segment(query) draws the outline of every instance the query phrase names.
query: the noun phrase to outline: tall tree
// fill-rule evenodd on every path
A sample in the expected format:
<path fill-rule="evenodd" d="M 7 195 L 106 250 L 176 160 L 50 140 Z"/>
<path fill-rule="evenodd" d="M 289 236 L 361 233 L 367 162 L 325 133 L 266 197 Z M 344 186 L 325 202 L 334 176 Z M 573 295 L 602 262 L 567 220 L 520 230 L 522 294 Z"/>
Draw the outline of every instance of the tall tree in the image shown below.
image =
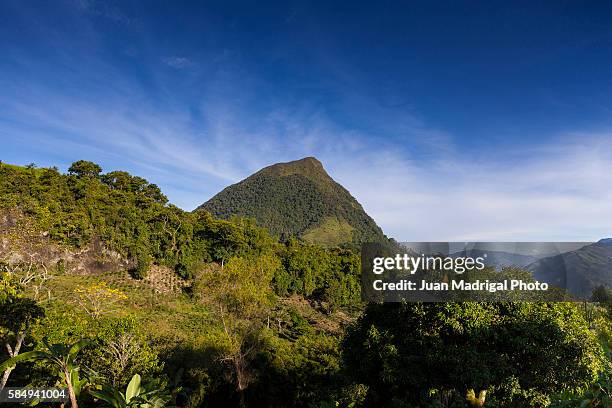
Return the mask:
<path fill-rule="evenodd" d="M 0 277 L 0 339 L 2 339 L 3 346 L 7 350 L 9 358 L 13 358 L 19 355 L 24 342 L 32 324 L 44 315 L 44 310 L 33 300 L 23 297 L 22 291 L 16 280 L 12 274 L 5 272 Z M 3 370 L 0 380 L 0 391 L 4 388 L 14 367 L 6 367 Z"/>
<path fill-rule="evenodd" d="M 213 267 L 208 269 L 198 277 L 194 289 L 195 293 L 202 301 L 207 302 L 212 306 L 222 325 L 223 339 L 223 350 L 220 360 L 231 365 L 234 376 L 236 389 L 243 402 L 243 394 L 248 386 L 251 379 L 249 368 L 250 360 L 257 349 L 260 331 L 263 326 L 272 306 L 273 294 L 271 287 L 271 281 L 276 269 L 280 267 L 280 263 L 276 257 L 266 255 L 251 259 L 235 257 L 230 259 L 223 268 Z"/>
<path fill-rule="evenodd" d="M 97 177 L 101 173 L 102 169 L 99 165 L 90 161 L 83 160 L 79 160 L 79 161 L 72 163 L 68 170 L 69 173 L 75 175 L 80 178 L 88 176 L 91 177 Z"/>

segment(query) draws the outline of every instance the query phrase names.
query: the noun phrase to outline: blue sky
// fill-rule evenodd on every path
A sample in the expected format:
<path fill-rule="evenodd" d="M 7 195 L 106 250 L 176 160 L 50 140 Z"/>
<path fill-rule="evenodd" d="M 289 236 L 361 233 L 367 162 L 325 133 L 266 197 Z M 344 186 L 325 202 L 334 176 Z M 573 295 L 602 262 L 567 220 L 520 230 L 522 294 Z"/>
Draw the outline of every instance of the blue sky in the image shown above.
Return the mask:
<path fill-rule="evenodd" d="M 0 158 L 6 162 L 65 168 L 78 158 L 98 162 L 106 171 L 125 169 L 160 185 L 172 202 L 189 211 L 226 186 L 269 164 L 316 155 L 335 179 L 348 188 L 389 235 L 401 240 L 595 240 L 612 232 L 612 4 L 608 2 L 380 2 L 195 2 L 66 0 L 54 2 L 0 1 Z"/>

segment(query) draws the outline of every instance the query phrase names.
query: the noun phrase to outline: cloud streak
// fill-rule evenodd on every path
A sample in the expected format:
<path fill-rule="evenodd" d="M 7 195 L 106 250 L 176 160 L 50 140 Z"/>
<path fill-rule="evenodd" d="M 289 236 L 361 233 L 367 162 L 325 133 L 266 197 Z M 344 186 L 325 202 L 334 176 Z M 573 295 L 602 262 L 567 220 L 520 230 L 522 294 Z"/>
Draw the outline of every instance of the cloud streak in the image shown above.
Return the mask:
<path fill-rule="evenodd" d="M 576 135 L 558 136 L 554 145 L 541 146 L 528 153 L 509 149 L 502 152 L 491 152 L 482 159 L 469 154 L 443 155 L 411 164 L 403 157 L 392 154 L 358 158 L 359 166 L 344 164 L 335 169 L 338 178 L 364 202 L 366 208 L 390 235 L 402 240 L 427 241 L 523 240 L 550 241 L 594 240 L 610 235 L 609 226 L 612 219 L 612 194 L 607 187 L 612 181 L 612 138 L 607 134 L 583 135 L 579 139 Z"/>
<path fill-rule="evenodd" d="M 225 104 L 207 104 L 208 126 L 201 128 L 182 113 L 155 112 L 128 104 L 89 104 L 46 94 L 45 107 L 39 106 L 32 100 L 12 101 L 9 115 L 20 119 L 18 124 L 0 123 L 0 134 L 4 142 L 17 138 L 26 138 L 33 144 L 72 150 L 75 160 L 79 154 L 95 159 L 100 157 L 115 163 L 130 162 L 155 180 L 185 179 L 177 183 L 182 190 L 191 190 L 192 195 L 178 200 L 189 210 L 204 201 L 223 186 L 236 181 L 265 165 L 310 155 L 318 156 L 336 179 L 352 192 L 389 235 L 404 240 L 590 240 L 609 234 L 606 221 L 612 220 L 612 194 L 607 186 L 612 185 L 612 138 L 609 134 L 559 136 L 554 144 L 537 147 L 529 151 L 511 150 L 472 153 L 453 150 L 447 143 L 442 149 L 432 148 L 423 156 L 408 149 L 392 149 L 383 143 L 376 147 L 363 133 L 340 127 L 324 113 L 307 109 L 290 111 L 283 108 L 270 113 L 253 128 L 241 125 L 241 111 L 235 112 Z"/>
<path fill-rule="evenodd" d="M 162 59 L 162 62 L 166 65 L 172 68 L 179 69 L 184 69 L 192 67 L 194 65 L 193 63 L 189 58 L 176 56 L 172 56 L 170 57 L 166 57 Z"/>

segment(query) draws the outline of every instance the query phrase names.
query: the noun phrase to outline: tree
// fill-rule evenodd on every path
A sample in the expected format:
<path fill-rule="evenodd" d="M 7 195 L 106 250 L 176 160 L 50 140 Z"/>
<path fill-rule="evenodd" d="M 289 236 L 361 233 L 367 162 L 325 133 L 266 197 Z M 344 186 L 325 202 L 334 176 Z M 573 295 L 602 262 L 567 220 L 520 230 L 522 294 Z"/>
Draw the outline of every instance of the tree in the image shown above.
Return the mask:
<path fill-rule="evenodd" d="M 44 315 L 43 309 L 34 301 L 30 299 L 22 297 L 21 289 L 17 284 L 13 275 L 4 272 L 0 277 L 0 337 L 4 346 L 8 352 L 9 358 L 13 358 L 19 355 L 20 351 L 32 324 Z M 0 379 L 0 391 L 4 388 L 14 367 L 8 367 L 2 370 L 3 373 Z"/>
<path fill-rule="evenodd" d="M 278 258 L 271 256 L 262 256 L 255 258 L 246 258 L 232 257 L 223 268 L 211 266 L 197 277 L 194 287 L 194 293 L 201 301 L 211 305 L 222 324 L 223 351 L 219 360 L 229 364 L 232 368 L 236 389 L 242 401 L 244 392 L 248 386 L 251 379 L 249 368 L 250 360 L 257 349 L 260 330 L 263 326 L 264 319 L 269 315 L 273 297 L 271 286 L 271 281 L 275 271 L 280 265 Z"/>
<path fill-rule="evenodd" d="M 157 185 L 148 183 L 145 179 L 139 177 L 135 177 L 124 171 L 114 171 L 103 175 L 100 177 L 103 183 L 116 190 L 122 190 L 127 192 L 140 193 L 157 203 L 166 204 L 168 200 L 167 198 L 161 191 Z"/>
<path fill-rule="evenodd" d="M 601 349 L 575 304 L 517 303 L 488 303 L 465 302 L 461 303 L 409 304 L 374 304 L 369 306 L 364 314 L 349 332 L 344 343 L 344 356 L 347 372 L 354 382 L 369 386 L 366 406 L 389 406 L 395 401 L 403 401 L 416 405 L 425 404 L 432 392 L 443 405 L 455 400 L 465 400 L 466 392 L 472 404 L 484 403 L 484 397 L 495 399 L 501 406 L 530 406 L 537 398 L 566 390 L 587 388 L 594 380 L 601 365 Z"/>
<path fill-rule="evenodd" d="M 83 359 L 87 366 L 102 376 L 108 379 L 113 386 L 126 385 L 135 373 L 146 376 L 156 374 L 162 369 L 158 361 L 158 356 L 144 332 L 140 329 L 134 317 L 103 319 L 92 340 L 90 345 L 87 349 Z"/>
<path fill-rule="evenodd" d="M 94 318 L 98 318 L 113 311 L 117 302 L 128 298 L 122 291 L 109 287 L 104 281 L 86 286 L 79 285 L 74 291 L 76 295 L 76 303 L 90 316 Z"/>
<path fill-rule="evenodd" d="M 102 169 L 98 164 L 88 161 L 80 160 L 75 162 L 69 167 L 68 172 L 71 174 L 75 175 L 79 178 L 88 177 L 98 177 L 102 170 Z"/>
<path fill-rule="evenodd" d="M 61 375 L 67 386 L 72 408 L 78 408 L 75 389 L 74 379 L 79 377 L 74 375 L 78 372 L 79 368 L 76 364 L 76 357 L 80 350 L 88 344 L 88 340 L 82 340 L 68 346 L 61 344 L 49 344 L 45 342 L 46 350 L 38 350 L 26 352 L 16 356 L 12 357 L 0 364 L 0 371 L 5 370 L 18 364 L 24 362 L 30 362 L 39 361 L 54 366 L 59 369 Z"/>
<path fill-rule="evenodd" d="M 0 270 L 4 270 L 11 274 L 17 279 L 19 286 L 25 291 L 29 291 L 29 295 L 34 301 L 42 303 L 51 300 L 51 292 L 48 286 L 48 284 L 54 277 L 48 270 L 44 263 L 38 263 L 31 261 L 10 266 L 7 264 L 0 265 Z"/>
<path fill-rule="evenodd" d="M 138 249 L 136 257 L 136 264 L 132 271 L 132 276 L 136 279 L 144 279 L 148 276 L 151 266 L 152 260 L 151 256 L 146 249 Z"/>
<path fill-rule="evenodd" d="M 605 307 L 609 316 L 612 317 L 612 289 L 607 288 L 601 285 L 594 289 L 592 294 L 591 301 L 599 303 L 603 307 Z"/>

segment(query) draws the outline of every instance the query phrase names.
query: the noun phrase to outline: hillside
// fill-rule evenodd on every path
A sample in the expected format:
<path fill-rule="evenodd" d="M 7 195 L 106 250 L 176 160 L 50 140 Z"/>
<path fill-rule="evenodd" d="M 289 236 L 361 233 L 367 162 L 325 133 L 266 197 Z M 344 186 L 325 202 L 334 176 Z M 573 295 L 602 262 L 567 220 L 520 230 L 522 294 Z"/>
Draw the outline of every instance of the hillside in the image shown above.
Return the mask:
<path fill-rule="evenodd" d="M 266 227 L 272 234 L 281 238 L 296 236 L 308 242 L 335 245 L 342 243 L 382 242 L 386 239 L 381 229 L 347 190 L 331 178 L 318 160 L 311 156 L 297 161 L 274 164 L 259 171 L 236 184 L 229 186 L 198 208 L 208 210 L 216 217 L 227 219 L 233 216 L 254 218 L 260 226 Z"/>
<path fill-rule="evenodd" d="M 535 262 L 527 267 L 534 275 L 536 279 L 559 285 L 567 288 L 569 292 L 581 297 L 589 298 L 595 289 L 601 285 L 612 288 L 612 242 L 605 239 L 596 243 L 588 245 L 576 250 L 545 258 Z"/>
<path fill-rule="evenodd" d="M 210 264 L 225 264 L 234 258 L 270 255 L 278 264 L 273 270 L 274 287 L 278 295 L 301 295 L 312 301 L 351 307 L 359 298 L 357 287 L 359 269 L 357 252 L 309 245 L 292 240 L 279 244 L 266 230 L 245 219 L 231 221 L 216 219 L 206 212 L 186 212 L 170 204 L 157 186 L 140 177 L 121 171 L 103 172 L 99 165 L 86 161 L 77 161 L 70 167 L 67 174 L 62 174 L 55 168 L 20 167 L 0 163 L 0 262 L 41 264 L 74 275 L 95 275 L 117 272 L 129 272 L 135 279 L 148 280 L 151 272 L 162 267 L 178 278 L 191 280 Z"/>
<path fill-rule="evenodd" d="M 206 212 L 185 212 L 170 204 L 157 186 L 121 170 L 104 173 L 98 164 L 78 160 L 64 174 L 53 168 L 21 167 L 0 162 L 0 344 L 0 365 L 9 357 L 6 345 L 23 342 L 22 351 L 47 348 L 45 341 L 65 345 L 84 339 L 92 344 L 80 352 L 79 364 L 97 374 L 89 383 L 124 388 L 136 373 L 162 393 L 174 386 L 169 379 L 177 379 L 187 392 L 164 395 L 182 407 L 238 406 L 240 400 L 254 401 L 247 406 L 289 406 L 278 401 L 295 401 L 294 406 L 306 406 L 307 401 L 331 399 L 331 388 L 340 366 L 340 339 L 347 325 L 354 321 L 361 308 L 359 285 L 360 257 L 349 249 L 325 248 L 292 240 L 280 244 L 249 220 L 217 220 Z M 8 386 L 55 383 L 53 370 L 33 370 L 26 364 L 9 373 Z M 107 407 L 84 392 L 79 401 L 83 407 Z M 113 352 L 118 344 L 124 351 L 121 366 Z M 12 331 L 28 326 L 27 339 Z M 3 374 L 7 371 L 0 369 L 0 389 Z"/>

